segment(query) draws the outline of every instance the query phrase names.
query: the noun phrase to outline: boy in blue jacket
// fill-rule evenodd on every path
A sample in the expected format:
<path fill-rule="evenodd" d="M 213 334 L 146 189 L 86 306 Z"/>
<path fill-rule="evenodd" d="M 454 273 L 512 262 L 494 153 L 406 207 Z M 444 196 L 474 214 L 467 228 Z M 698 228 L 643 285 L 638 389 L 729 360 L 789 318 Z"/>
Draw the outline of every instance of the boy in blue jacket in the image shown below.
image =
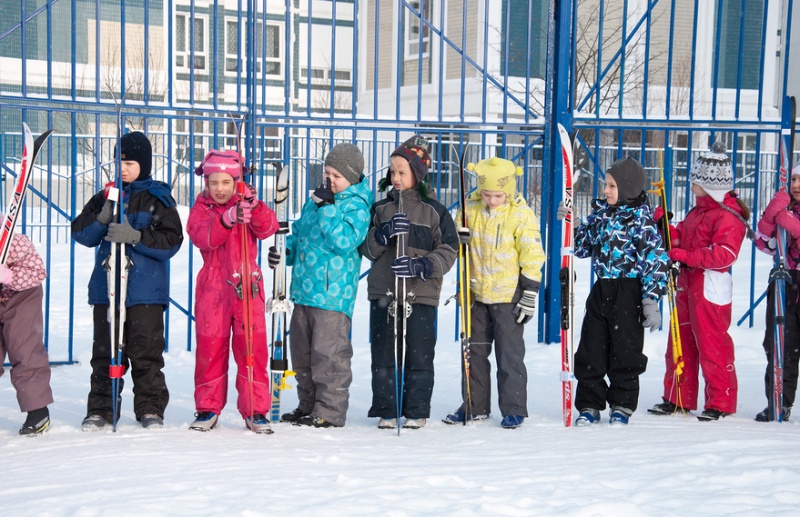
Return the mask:
<path fill-rule="evenodd" d="M 316 189 L 304 206 L 300 219 L 292 224 L 292 234 L 287 237 L 286 264 L 292 267 L 291 298 L 294 304 L 290 327 L 291 342 L 290 354 L 297 381 L 299 404 L 295 410 L 281 416 L 282 421 L 320 428 L 344 426 L 349 405 L 349 387 L 352 381 L 351 362 L 353 351 L 349 336 L 361 265 L 361 257 L 358 248 L 367 235 L 373 196 L 363 175 L 364 159 L 359 149 L 351 143 L 339 143 L 326 155 L 324 173 L 325 183 Z M 274 247 L 270 251 L 270 262 L 273 266 L 280 260 Z"/>
<path fill-rule="evenodd" d="M 165 346 L 163 313 L 169 302 L 168 260 L 178 252 L 183 240 L 182 225 L 169 186 L 151 178 L 152 148 L 146 136 L 140 132 L 131 132 L 120 138 L 119 145 L 123 188 L 119 200 L 124 203 L 125 222 L 115 220 L 115 203 L 107 199 L 105 189 L 94 195 L 72 223 L 72 236 L 76 242 L 88 247 L 97 247 L 94 269 L 89 282 L 89 304 L 93 306 L 94 332 L 91 364 L 92 368 L 91 383 L 87 404 L 87 415 L 81 424 L 84 431 L 99 430 L 111 425 L 114 417 L 112 407 L 112 385 L 109 373 L 111 347 L 108 317 L 109 304 L 107 274 L 103 264 L 110 255 L 111 243 L 125 243 L 125 255 L 130 258 L 126 301 L 127 317 L 124 329 L 126 339 L 121 363 L 126 371 L 130 368 L 133 385 L 135 417 L 145 427 L 161 427 L 169 396 L 163 371 Z M 120 395 L 124 383 L 120 378 Z M 123 266 L 117 263 L 117 272 Z"/>

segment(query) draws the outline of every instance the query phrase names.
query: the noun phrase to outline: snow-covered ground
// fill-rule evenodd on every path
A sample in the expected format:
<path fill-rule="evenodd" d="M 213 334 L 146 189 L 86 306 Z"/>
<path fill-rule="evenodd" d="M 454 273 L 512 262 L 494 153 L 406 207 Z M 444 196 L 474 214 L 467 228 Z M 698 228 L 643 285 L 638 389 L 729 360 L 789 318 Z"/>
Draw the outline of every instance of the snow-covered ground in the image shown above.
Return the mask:
<path fill-rule="evenodd" d="M 81 433 L 89 380 L 90 339 L 76 339 L 76 365 L 54 367 L 52 383 L 56 401 L 51 407 L 52 427 L 46 435 L 30 439 L 16 435 L 23 419 L 7 374 L 0 381 L 0 515 L 156 516 L 193 515 L 410 515 L 626 515 L 797 515 L 800 497 L 800 423 L 764 424 L 752 420 L 764 406 L 763 304 L 756 313 L 756 328 L 734 327 L 739 381 L 738 413 L 719 422 L 702 423 L 691 417 L 656 417 L 644 410 L 660 400 L 667 331 L 646 335 L 649 369 L 641 378 L 640 408 L 627 427 L 564 428 L 560 411 L 560 348 L 537 343 L 535 321 L 527 327 L 530 419 L 519 430 L 501 430 L 497 409 L 490 420 L 469 426 L 446 426 L 439 419 L 459 405 L 459 345 L 453 340 L 454 304 L 441 306 L 432 417 L 423 430 L 381 431 L 366 415 L 370 402 L 368 306 L 362 285 L 353 325 L 354 375 L 347 426 L 342 429 L 317 430 L 277 424 L 273 436 L 256 436 L 246 431 L 231 400 L 216 430 L 200 434 L 187 429 L 193 418 L 193 356 L 182 343 L 174 343 L 166 357 L 166 373 L 171 395 L 164 429 L 146 432 L 133 419 L 129 379 L 124 394 L 123 415 L 117 432 Z M 746 310 L 749 265 L 745 257 L 736 269 L 734 320 Z M 578 261 L 581 284 L 575 314 L 578 329 L 588 288 L 588 261 Z M 51 314 L 50 328 L 56 337 L 66 329 L 66 307 Z M 88 306 L 79 319 L 77 334 L 91 336 Z M 284 410 L 296 408 L 295 390 L 284 392 Z M 765 278 L 770 264 L 765 256 L 757 265 Z M 69 274 L 55 263 L 51 277 Z M 445 298 L 455 290 L 453 279 L 446 282 Z M 86 294 L 78 290 L 78 311 Z"/>

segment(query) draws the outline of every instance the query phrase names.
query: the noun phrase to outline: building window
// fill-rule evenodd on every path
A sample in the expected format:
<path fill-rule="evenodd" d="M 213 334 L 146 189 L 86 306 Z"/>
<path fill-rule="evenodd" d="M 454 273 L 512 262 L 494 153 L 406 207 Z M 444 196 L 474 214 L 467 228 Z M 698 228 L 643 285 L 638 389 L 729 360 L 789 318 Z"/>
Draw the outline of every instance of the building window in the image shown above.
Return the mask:
<path fill-rule="evenodd" d="M 192 28 L 192 20 L 188 13 L 177 13 L 175 23 L 175 62 L 176 68 L 184 70 L 207 71 L 208 51 L 207 20 L 205 17 L 196 15 L 193 20 L 193 32 L 194 36 L 193 47 L 194 54 L 192 56 L 192 40 L 190 37 L 190 32 Z"/>
<path fill-rule="evenodd" d="M 429 54 L 430 38 L 430 28 L 422 20 L 429 22 L 431 21 L 432 4 L 433 0 L 413 0 L 407 3 L 412 7 L 404 7 L 405 45 L 405 59 L 417 59 L 420 57 L 426 58 Z"/>
<path fill-rule="evenodd" d="M 282 70 L 281 39 L 281 25 L 266 23 L 266 31 L 263 21 L 257 21 L 256 25 L 255 60 L 255 73 L 261 73 L 263 68 L 265 75 L 280 76 Z M 243 73 L 247 70 L 247 29 L 244 23 L 240 25 L 237 19 L 232 18 L 226 20 L 225 49 L 225 72 L 231 75 Z M 264 44 L 266 35 L 266 46 Z"/>
<path fill-rule="evenodd" d="M 501 28 L 502 39 L 501 50 L 501 74 L 518 77 L 545 78 L 548 20 L 548 2 L 543 0 L 532 0 L 529 6 L 529 0 L 504 0 L 502 5 Z M 526 68 L 530 65 L 530 71 Z"/>
<path fill-rule="evenodd" d="M 728 0 L 715 8 L 715 15 L 722 17 L 716 24 L 716 30 L 720 30 L 719 39 L 720 50 L 715 48 L 715 54 L 719 60 L 719 73 L 717 86 L 723 88 L 736 88 L 741 68 L 741 89 L 758 89 L 762 52 L 762 29 L 764 10 L 764 0 Z M 739 55 L 740 41 L 743 47 L 740 62 Z M 744 16 L 744 25 L 740 24 Z M 714 41 L 716 46 L 717 37 Z"/>

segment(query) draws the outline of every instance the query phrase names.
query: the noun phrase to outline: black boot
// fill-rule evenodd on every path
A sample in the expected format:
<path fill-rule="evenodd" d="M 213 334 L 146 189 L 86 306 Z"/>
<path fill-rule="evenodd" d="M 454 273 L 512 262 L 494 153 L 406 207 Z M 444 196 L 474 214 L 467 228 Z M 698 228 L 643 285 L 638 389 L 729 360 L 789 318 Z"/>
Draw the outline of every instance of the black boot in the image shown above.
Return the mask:
<path fill-rule="evenodd" d="M 50 426 L 49 411 L 47 406 L 33 411 L 28 412 L 27 417 L 19 432 L 20 435 L 35 436 L 44 433 Z"/>

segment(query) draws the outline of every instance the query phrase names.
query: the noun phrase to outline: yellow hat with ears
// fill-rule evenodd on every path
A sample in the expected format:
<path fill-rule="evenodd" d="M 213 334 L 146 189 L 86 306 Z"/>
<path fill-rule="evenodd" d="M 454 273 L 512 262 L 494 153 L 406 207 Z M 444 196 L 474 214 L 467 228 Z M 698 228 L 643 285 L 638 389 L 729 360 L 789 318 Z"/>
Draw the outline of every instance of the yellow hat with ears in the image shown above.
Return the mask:
<path fill-rule="evenodd" d="M 478 180 L 478 191 L 488 190 L 489 191 L 504 191 L 510 200 L 515 197 L 516 185 L 516 176 L 521 176 L 523 172 L 522 168 L 514 165 L 512 161 L 496 157 L 485 159 L 476 164 L 472 163 L 468 164 L 467 169 L 476 173 Z"/>

